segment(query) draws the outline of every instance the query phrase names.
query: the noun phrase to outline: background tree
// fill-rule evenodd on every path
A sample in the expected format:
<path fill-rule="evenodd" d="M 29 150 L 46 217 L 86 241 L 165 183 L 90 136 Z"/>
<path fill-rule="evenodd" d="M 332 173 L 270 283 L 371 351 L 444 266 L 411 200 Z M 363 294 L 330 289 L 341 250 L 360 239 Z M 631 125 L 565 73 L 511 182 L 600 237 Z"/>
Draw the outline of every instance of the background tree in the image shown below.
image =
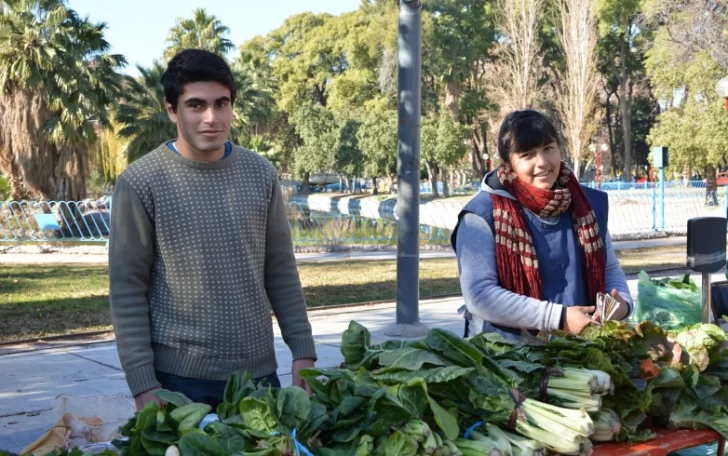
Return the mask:
<path fill-rule="evenodd" d="M 641 65 L 641 39 L 645 30 L 642 11 L 643 5 L 643 0 L 598 0 L 597 7 L 601 39 L 606 50 L 602 54 L 606 59 L 602 68 L 607 78 L 618 83 L 617 95 L 619 102 L 623 140 L 623 180 L 632 181 L 633 144 L 632 125 L 632 109 L 634 78 L 635 70 Z"/>
<path fill-rule="evenodd" d="M 223 56 L 236 47 L 228 37 L 231 30 L 213 15 L 208 15 L 204 8 L 198 8 L 192 11 L 192 19 L 178 18 L 176 25 L 171 28 L 167 38 L 168 47 L 165 51 L 165 57 L 167 61 L 183 50 L 193 48 L 206 50 Z"/>
<path fill-rule="evenodd" d="M 510 111 L 534 108 L 540 95 L 540 82 L 543 75 L 543 57 L 539 35 L 539 31 L 544 11 L 544 0 L 497 0 L 497 28 L 499 32 L 498 46 L 495 51 L 496 61 L 487 69 L 487 88 L 492 98 L 499 103 L 501 117 Z"/>
<path fill-rule="evenodd" d="M 116 114 L 116 120 L 120 123 L 119 135 L 129 141 L 126 150 L 127 159 L 130 163 L 147 153 L 153 150 L 166 141 L 175 138 L 177 131 L 175 125 L 169 120 L 164 101 L 164 92 L 161 83 L 161 77 L 165 69 L 160 62 L 155 62 L 151 68 L 136 66 L 140 74 L 136 79 L 130 76 L 125 77 L 123 95 Z"/>
<path fill-rule="evenodd" d="M 394 177 L 396 173 L 397 147 L 398 143 L 397 134 L 397 111 L 389 105 L 388 100 L 380 98 L 374 100 L 365 107 L 361 116 L 362 123 L 357 133 L 358 141 L 364 157 L 364 173 L 372 179 L 374 195 L 378 193 L 377 177 L 382 176 L 387 177 L 387 191 L 392 194 L 394 190 Z"/>
<path fill-rule="evenodd" d="M 557 72 L 557 76 L 554 81 L 558 88 L 557 106 L 569 154 L 571 157 L 575 174 L 578 178 L 581 173 L 581 162 L 582 154 L 591 135 L 597 126 L 595 115 L 597 105 L 598 75 L 596 65 L 596 55 L 597 33 L 592 0 L 558 0 L 558 8 L 560 12 L 558 35 L 565 62 L 565 69 Z"/>
<path fill-rule="evenodd" d="M 109 44 L 104 38 L 105 23 L 95 24 L 81 18 L 61 0 L 0 1 L 0 167 L 10 178 L 13 198 L 19 199 L 26 195 L 36 199 L 77 200 L 85 198 L 89 150 L 97 139 L 96 126 L 109 126 L 109 109 L 119 92 L 121 79 L 116 70 L 125 64 L 124 56 L 108 54 Z"/>

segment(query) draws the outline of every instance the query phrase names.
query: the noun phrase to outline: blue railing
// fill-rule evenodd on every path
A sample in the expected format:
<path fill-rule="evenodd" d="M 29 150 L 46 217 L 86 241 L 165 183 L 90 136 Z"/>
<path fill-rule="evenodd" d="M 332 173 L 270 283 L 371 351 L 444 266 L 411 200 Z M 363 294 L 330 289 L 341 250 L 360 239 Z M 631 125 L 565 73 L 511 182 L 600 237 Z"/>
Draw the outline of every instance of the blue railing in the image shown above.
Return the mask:
<path fill-rule="evenodd" d="M 288 203 L 288 219 L 294 243 L 298 245 L 333 244 L 396 244 L 397 233 L 396 196 L 381 201 L 372 197 L 318 194 L 309 196 L 291 195 L 294 200 Z M 728 187 L 709 193 L 705 188 L 680 186 L 670 187 L 658 188 L 609 190 L 609 230 L 612 236 L 630 236 L 661 231 L 678 234 L 685 234 L 689 218 L 704 216 L 725 216 L 728 212 Z M 0 202 L 0 242 L 59 241 L 107 241 L 110 223 L 110 201 L 87 201 L 78 202 L 14 201 Z M 458 215 L 471 196 L 467 195 L 445 199 L 423 200 L 420 209 L 420 237 L 422 244 L 447 244 Z"/>

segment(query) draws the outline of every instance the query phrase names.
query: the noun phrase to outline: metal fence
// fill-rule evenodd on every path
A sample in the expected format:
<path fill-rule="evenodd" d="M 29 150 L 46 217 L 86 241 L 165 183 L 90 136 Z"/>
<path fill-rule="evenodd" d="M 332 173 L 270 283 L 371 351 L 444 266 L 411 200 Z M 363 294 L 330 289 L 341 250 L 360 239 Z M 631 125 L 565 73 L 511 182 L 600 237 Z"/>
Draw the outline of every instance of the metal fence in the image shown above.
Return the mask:
<path fill-rule="evenodd" d="M 292 195 L 288 205 L 288 218 L 295 245 L 340 245 L 355 244 L 392 245 L 396 243 L 397 233 L 396 199 L 384 196 L 374 197 L 317 194 L 308 196 Z M 680 186 L 664 188 L 624 188 L 607 191 L 609 199 L 609 231 L 614 238 L 638 237 L 657 232 L 686 233 L 688 219 L 700 216 L 716 216 L 725 217 L 728 210 L 727 188 L 722 188 L 717 192 L 706 192 L 705 188 Z M 103 242 L 108 239 L 110 220 L 110 201 L 86 201 L 76 202 L 56 202 L 18 201 L 0 202 L 0 242 L 98 241 Z M 420 238 L 422 244 L 447 244 L 459 213 L 472 195 L 424 201 L 420 207 Z"/>
<path fill-rule="evenodd" d="M 84 200 L 86 201 L 12 201 L 0 202 L 0 241 L 41 241 L 45 242 L 54 241 L 107 241 L 110 223 L 109 201 Z"/>

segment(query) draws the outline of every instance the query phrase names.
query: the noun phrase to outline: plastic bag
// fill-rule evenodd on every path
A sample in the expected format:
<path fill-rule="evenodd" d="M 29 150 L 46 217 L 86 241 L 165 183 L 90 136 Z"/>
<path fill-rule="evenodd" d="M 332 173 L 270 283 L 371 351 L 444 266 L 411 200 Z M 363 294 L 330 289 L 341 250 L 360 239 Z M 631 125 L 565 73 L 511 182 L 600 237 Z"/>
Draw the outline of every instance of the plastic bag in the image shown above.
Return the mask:
<path fill-rule="evenodd" d="M 702 316 L 702 294 L 700 288 L 690 280 L 689 274 L 685 274 L 681 279 L 664 278 L 659 280 L 651 279 L 645 271 L 639 272 L 638 294 L 633 315 L 634 322 L 650 321 L 666 330 L 676 330 L 688 325 L 700 323 Z"/>
<path fill-rule="evenodd" d="M 58 395 L 53 402 L 53 411 L 58 420 L 55 426 L 21 452 L 22 455 L 37 455 L 61 448 L 82 447 L 90 444 L 107 443 L 116 438 L 120 437 L 118 430 L 134 413 L 134 405 L 127 397 L 120 395 L 99 397 L 95 396 L 80 396 Z M 93 453 L 109 446 L 95 445 L 86 449 L 87 453 Z"/>

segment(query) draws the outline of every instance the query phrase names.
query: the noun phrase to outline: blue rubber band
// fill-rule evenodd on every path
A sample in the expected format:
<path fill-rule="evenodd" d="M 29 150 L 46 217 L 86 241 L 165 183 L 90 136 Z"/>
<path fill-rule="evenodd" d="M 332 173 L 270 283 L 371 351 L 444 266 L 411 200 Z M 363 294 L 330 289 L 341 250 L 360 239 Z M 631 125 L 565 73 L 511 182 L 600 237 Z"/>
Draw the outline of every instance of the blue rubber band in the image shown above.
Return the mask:
<path fill-rule="evenodd" d="M 291 434 L 292 440 L 293 438 L 295 452 L 296 456 L 300 456 L 302 454 L 306 456 L 314 456 L 305 446 L 298 441 L 296 437 L 298 431 L 294 428 Z"/>
<path fill-rule="evenodd" d="M 471 433 L 476 429 L 481 426 L 485 424 L 485 422 L 484 421 L 480 421 L 478 422 L 477 422 L 469 428 L 468 428 L 464 434 L 464 439 L 469 439 Z"/>

